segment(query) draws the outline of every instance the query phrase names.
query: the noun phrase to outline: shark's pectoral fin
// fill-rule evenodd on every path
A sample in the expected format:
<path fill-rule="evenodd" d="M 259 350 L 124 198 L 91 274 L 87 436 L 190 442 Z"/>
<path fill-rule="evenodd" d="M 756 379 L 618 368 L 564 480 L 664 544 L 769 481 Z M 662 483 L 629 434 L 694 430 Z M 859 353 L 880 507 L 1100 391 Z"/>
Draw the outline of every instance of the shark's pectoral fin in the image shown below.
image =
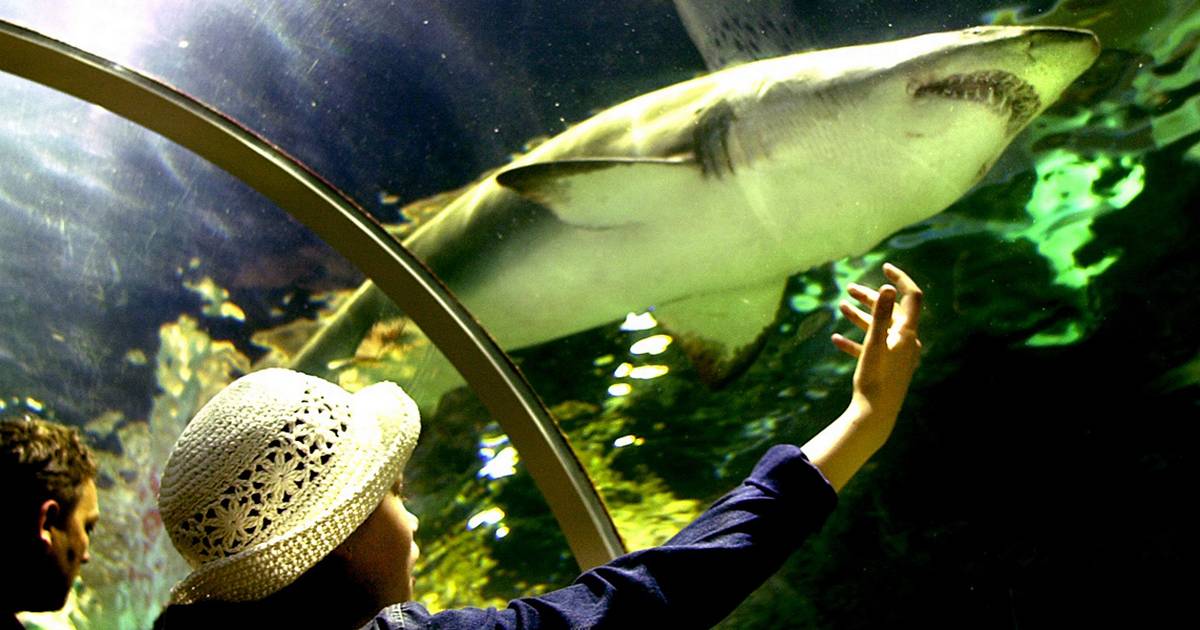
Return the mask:
<path fill-rule="evenodd" d="M 786 282 L 780 278 L 759 285 L 736 288 L 675 301 L 657 308 L 654 315 L 662 327 L 669 332 L 692 362 L 702 380 L 713 388 L 723 386 L 741 374 L 751 365 L 763 346 L 769 326 L 774 322 Z"/>
<path fill-rule="evenodd" d="M 474 187 L 477 183 L 472 183 L 456 189 L 435 194 L 431 196 L 413 201 L 402 207 L 400 211 L 403 222 L 395 224 L 385 225 L 387 231 L 399 240 L 405 239 L 420 227 L 434 218 L 451 203 Z"/>
<path fill-rule="evenodd" d="M 606 228 L 639 224 L 655 214 L 648 209 L 680 206 L 670 205 L 683 202 L 696 191 L 696 185 L 701 178 L 694 162 L 688 159 L 613 159 L 566 160 L 531 164 L 506 170 L 496 175 L 496 181 L 502 186 L 549 209 L 563 222 L 581 227 Z"/>

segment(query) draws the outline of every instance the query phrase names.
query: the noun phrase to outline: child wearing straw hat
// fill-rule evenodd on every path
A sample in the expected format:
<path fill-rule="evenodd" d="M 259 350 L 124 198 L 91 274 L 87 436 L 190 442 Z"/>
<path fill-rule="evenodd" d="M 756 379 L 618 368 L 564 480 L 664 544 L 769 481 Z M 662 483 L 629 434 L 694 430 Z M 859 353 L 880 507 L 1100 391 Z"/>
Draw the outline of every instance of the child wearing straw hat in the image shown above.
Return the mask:
<path fill-rule="evenodd" d="M 161 515 L 172 541 L 194 570 L 173 589 L 170 604 L 154 625 L 164 630 L 217 627 L 410 628 L 494 628 L 711 627 L 781 565 L 806 536 L 818 529 L 834 506 L 838 492 L 889 436 L 919 359 L 918 323 L 922 292 L 902 270 L 886 264 L 883 272 L 893 284 L 876 290 L 854 284 L 849 291 L 870 313 L 843 301 L 840 311 L 867 334 L 862 344 L 834 334 L 834 346 L 857 358 L 853 398 L 843 414 L 802 447 L 780 445 L 768 450 L 747 479 L 664 545 L 628 554 L 584 573 L 572 585 L 543 595 L 515 600 L 505 609 L 460 609 L 431 613 L 412 600 L 417 519 L 404 508 L 397 486 L 421 429 L 416 404 L 393 383 L 378 383 L 352 394 L 322 379 L 283 369 L 262 370 L 237 379 L 202 408 L 180 436 L 163 474 L 159 500 Z"/>

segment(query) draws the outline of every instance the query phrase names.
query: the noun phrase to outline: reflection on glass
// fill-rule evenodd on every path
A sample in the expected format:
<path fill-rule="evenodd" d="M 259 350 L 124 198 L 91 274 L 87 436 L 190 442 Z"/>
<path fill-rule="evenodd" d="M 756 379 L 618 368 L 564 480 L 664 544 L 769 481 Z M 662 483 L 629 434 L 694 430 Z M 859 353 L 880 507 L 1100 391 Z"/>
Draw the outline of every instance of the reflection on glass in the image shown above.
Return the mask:
<path fill-rule="evenodd" d="M 187 568 L 164 534 L 156 506 L 159 472 L 176 438 L 198 407 L 235 376 L 271 365 L 287 365 L 362 281 L 361 275 L 327 246 L 245 186 L 178 147 L 104 111 L 11 77 L 0 75 L 0 100 L 7 117 L 0 142 L 0 158 L 8 167 L 0 175 L 0 281 L 5 307 L 0 314 L 0 414 L 32 413 L 82 427 L 99 447 L 102 521 L 92 540 L 92 558 L 64 611 L 24 618 L 31 627 L 146 628 Z M 425 411 L 425 434 L 409 469 L 410 508 L 420 514 L 423 558 L 418 567 L 423 596 L 432 606 L 498 603 L 567 580 L 575 566 L 552 517 L 515 451 L 468 389 L 453 388 L 453 412 Z M 415 325 L 384 317 L 323 367 L 326 374 L 351 391 L 382 379 L 397 381 L 420 399 L 428 388 L 462 383 Z M 517 549 L 539 549 L 537 557 L 523 560 Z"/>
<path fill-rule="evenodd" d="M 716 388 L 704 383 L 677 335 L 648 303 L 607 313 L 610 322 L 513 353 L 560 423 L 602 493 L 630 549 L 661 543 L 746 473 L 758 454 L 776 441 L 802 442 L 844 406 L 852 364 L 828 345 L 828 333 L 847 328 L 834 307 L 851 281 L 875 282 L 882 260 L 901 262 L 928 290 L 925 364 L 892 443 L 845 492 L 833 521 L 727 624 L 730 628 L 845 627 L 1018 623 L 1063 608 L 1082 615 L 1114 583 L 1125 589 L 1105 601 L 1164 602 L 1174 591 L 1156 577 L 1181 554 L 1191 445 L 1199 378 L 1195 196 L 1200 184 L 1198 12 L 1186 0 L 992 3 L 983 0 L 913 6 L 881 1 L 798 3 L 822 42 L 858 43 L 990 21 L 1084 26 L 1096 30 L 1106 49 L 1090 72 L 1015 143 L 990 176 L 951 209 L 896 233 L 868 252 L 789 277 L 759 352 L 741 374 Z M 314 166 L 390 222 L 408 216 L 404 231 L 429 221 L 460 187 L 602 107 L 702 72 L 701 60 L 667 3 L 520 3 L 494 3 L 492 14 L 443 2 L 349 5 L 347 19 L 315 18 L 297 8 L 255 16 L 253 3 L 192 15 L 188 34 L 147 41 L 152 70 L 235 115 Z M 307 342 L 357 278 L 332 265 L 322 286 L 295 292 L 296 274 L 326 255 L 256 243 L 221 192 L 176 165 L 180 157 L 157 149 L 129 160 L 164 172 L 177 188 L 135 222 L 143 184 L 136 174 L 116 185 L 47 149 L 68 125 L 38 125 L 33 111 L 17 109 L 4 123 L 5 215 L 22 228 L 4 231 L 4 295 L 25 295 L 4 312 L 4 329 L 28 332 L 6 338 L 2 350 L 27 365 L 6 375 L 5 405 L 47 409 L 78 423 L 101 417 L 149 444 L 158 436 L 130 418 L 176 422 L 205 391 L 189 379 L 206 368 L 155 351 L 168 346 L 228 367 L 288 356 Z M 508 583 L 532 590 L 564 581 L 570 565 L 511 445 L 471 398 L 420 352 L 420 336 L 384 309 L 319 363 L 348 386 L 396 377 L 437 406 L 414 464 L 413 498 L 426 542 L 441 531 L 418 580 L 432 591 L 430 607 L 497 601 Z M 223 29 L 241 34 L 235 59 L 269 59 L 270 74 L 201 63 Z M 170 209 L 203 206 L 192 247 L 163 247 Z M 145 328 L 139 316 L 154 320 L 150 335 L 88 344 L 99 332 Z M 241 271 L 258 287 L 279 276 L 278 292 L 261 304 L 240 287 Z M 110 382 L 147 391 L 130 410 L 104 392 Z M 151 313 L 138 305 L 188 301 L 187 315 Z M 107 296 L 62 315 L 60 296 Z M 86 153 L 99 170 L 115 142 L 93 142 Z M 94 191 L 120 200 L 118 214 L 90 202 Z M 140 263 L 171 271 L 163 281 L 138 286 L 149 274 Z M 63 115 L 77 128 L 96 116 L 85 108 Z M 34 149 L 13 151 L 32 130 L 45 137 Z M 482 568 L 492 577 L 484 588 L 466 578 Z M 99 310 L 119 323 L 84 326 Z M 610 243 L 611 259 L 629 255 L 622 243 Z M 253 346 L 228 330 L 251 331 Z M 730 245 L 729 258 L 754 250 Z M 124 491 L 142 493 L 134 475 Z M 543 310 L 571 308 L 534 301 Z"/>
<path fill-rule="evenodd" d="M 896 260 L 924 277 L 931 288 L 928 364 L 912 407 L 927 414 L 908 418 L 896 443 L 848 490 L 828 536 L 798 555 L 774 584 L 728 623 L 730 627 L 772 627 L 772 620 L 819 627 L 845 607 L 835 594 L 861 586 L 871 595 L 849 596 L 857 607 L 878 597 L 911 614 L 953 601 L 946 609 L 988 610 L 948 584 L 933 550 L 944 550 L 966 566 L 974 553 L 1003 559 L 985 569 L 961 568 L 955 575 L 1000 599 L 1009 587 L 1047 597 L 1037 586 L 1010 576 L 1037 568 L 1067 570 L 1040 556 L 1046 543 L 1036 526 L 1009 522 L 1026 494 L 1062 522 L 1046 528 L 1073 532 L 1090 526 L 1036 486 L 1038 475 L 1011 470 L 1009 449 L 1030 435 L 1056 432 L 1053 446 L 1073 453 L 1061 467 L 1085 484 L 1088 468 L 1104 460 L 1104 447 L 1081 446 L 1102 420 L 1074 420 L 1068 400 L 1091 388 L 1091 362 L 1117 347 L 1154 373 L 1137 376 L 1132 392 L 1165 374 L 1161 362 L 1125 348 L 1113 338 L 1140 334 L 1137 323 L 1123 329 L 1109 319 L 1127 307 L 1115 294 L 1172 301 L 1166 280 L 1143 290 L 1137 270 L 1196 276 L 1191 236 L 1175 240 L 1160 233 L 1195 229 L 1184 208 L 1195 194 L 1198 122 L 1194 93 L 1200 72 L 1193 35 L 1200 17 L 1189 3 L 1157 2 L 1149 16 L 1125 2 L 1077 3 L 1041 3 L 1036 11 L 978 11 L 980 19 L 1094 27 L 1107 48 L 1098 63 L 1015 143 L 997 169 L 948 210 L 890 236 L 866 253 L 815 267 L 789 278 L 758 353 L 742 373 L 714 388 L 706 383 L 656 302 L 620 322 L 628 303 L 605 313 L 611 324 L 568 330 L 548 341 L 511 322 L 522 316 L 539 325 L 544 311 L 559 308 L 568 313 L 593 296 L 572 295 L 557 307 L 552 288 L 528 281 L 494 310 L 478 309 L 482 322 L 501 321 L 496 331 L 560 422 L 609 506 L 630 549 L 661 543 L 746 472 L 762 449 L 778 441 L 801 442 L 838 413 L 846 401 L 852 363 L 829 346 L 828 333 L 848 329 L 834 307 L 850 282 L 875 282 L 881 261 Z M 588 215 L 568 217 L 596 229 L 591 243 L 617 262 L 635 255 L 661 256 L 664 282 L 700 257 L 673 258 L 669 245 L 646 252 L 609 237 L 614 226 Z M 1165 338 L 1159 351 L 1171 356 L 1167 382 L 1178 390 L 1196 385 L 1195 334 L 1179 330 L 1188 321 L 1156 313 L 1190 344 L 1182 357 Z M 486 290 L 474 285 L 477 257 L 447 265 L 440 249 L 417 247 L 453 286 L 467 276 L 463 297 L 469 304 Z M 919 478 L 922 492 L 948 483 L 972 502 L 944 520 L 930 523 L 912 505 L 942 516 L 948 509 L 904 483 Z M 578 281 L 604 291 L 613 269 L 539 266 L 546 283 Z M 505 250 L 516 232 L 504 223 L 472 251 L 496 266 L 513 262 Z M 452 212 L 495 194 L 485 184 L 446 207 Z M 1192 403 L 1131 393 L 1134 403 L 1178 409 Z M 937 466 L 943 456 L 972 471 L 968 481 Z M 1037 364 L 1056 366 L 1032 383 L 1020 376 Z M 730 244 L 729 258 L 754 255 L 753 245 Z M 531 247 L 557 235 L 549 227 L 528 238 Z M 939 585 L 941 597 L 918 592 L 922 580 Z M 634 122 L 619 133 L 654 135 Z M 1150 213 L 1165 224 L 1146 227 L 1139 213 Z M 926 16 L 927 31 L 945 28 L 938 18 Z M 701 218 L 674 233 L 708 228 Z M 967 383 L 952 370 L 970 364 Z M 960 414 L 989 418 L 990 428 Z M 530 154 L 544 150 L 549 141 L 530 145 Z M 543 220 L 532 211 L 513 220 Z M 606 191 L 635 183 L 614 180 Z M 1110 440 L 1120 443 L 1120 429 L 1110 429 Z M 659 210 L 634 204 L 638 213 Z M 1102 506 L 1089 513 L 1103 519 Z"/>
<path fill-rule="evenodd" d="M 1074 602 L 1075 592 L 1046 594 L 1037 582 L 1058 571 L 1091 585 L 1121 576 L 1123 569 L 1098 569 L 1107 579 L 1078 574 L 1089 544 L 1124 539 L 1123 529 L 1093 530 L 1104 519 L 1106 491 L 1091 484 L 1106 457 L 1091 437 L 1104 433 L 1118 445 L 1125 430 L 1106 407 L 1115 399 L 1120 409 L 1181 409 L 1195 404 L 1194 332 L 1181 353 L 1167 336 L 1155 336 L 1171 370 L 1116 340 L 1126 334 L 1142 339 L 1137 321 L 1125 328 L 1111 318 L 1129 308 L 1120 295 L 1171 302 L 1170 282 L 1157 274 L 1196 277 L 1195 260 L 1183 242 L 1195 243 L 1195 220 L 1181 218 L 1196 198 L 1199 124 L 1193 94 L 1200 77 L 1200 58 L 1189 38 L 1200 23 L 1200 13 L 1159 2 L 1161 22 L 1127 22 L 1130 4 L 1111 2 L 1085 8 L 1069 3 L 1036 21 L 1049 24 L 1103 25 L 1101 39 L 1111 46 L 1094 69 L 1021 139 L 1009 158 L 1017 162 L 946 212 L 892 237 L 867 254 L 793 277 L 761 354 L 743 375 L 718 393 L 702 386 L 673 343 L 658 355 L 641 354 L 629 325 L 578 336 L 567 347 L 594 347 L 592 376 L 568 393 L 551 370 L 532 370 L 529 357 L 550 357 L 536 349 L 521 357 L 534 384 L 562 396 L 547 401 L 564 415 L 564 425 L 580 449 L 631 546 L 658 543 L 669 530 L 639 541 L 639 534 L 653 530 L 674 499 L 705 501 L 741 476 L 767 442 L 804 440 L 845 403 L 850 363 L 829 348 L 827 334 L 846 327 L 831 308 L 849 283 L 874 272 L 881 260 L 897 260 L 927 277 L 930 294 L 926 367 L 896 441 L 845 494 L 829 535 L 798 554 L 775 582 L 736 614 L 727 627 L 771 627 L 770 619 L 800 626 L 884 625 L 895 611 L 939 610 L 938 619 L 986 619 L 993 603 L 1019 618 L 1055 609 L 1055 596 Z M 1024 454 L 1018 443 L 1034 434 L 1055 444 L 1033 448 L 1042 457 L 1061 447 L 1070 453 L 1050 465 L 1057 475 L 1079 480 L 1089 498 L 1086 520 L 1074 512 L 1080 502 L 1040 488 L 1041 473 L 1012 471 Z M 844 589 L 867 589 L 855 602 L 888 601 L 888 608 L 869 623 L 840 616 L 837 599 Z M 1158 441 L 1147 457 L 1165 468 L 1135 473 L 1139 479 L 1172 477 L 1164 460 L 1183 452 Z M 634 380 L 635 370 L 654 365 L 670 367 L 669 374 L 650 381 Z M 1087 418 L 1076 416 L 1069 401 L 1094 395 L 1109 403 L 1086 402 Z M 944 559 L 954 558 L 953 580 L 962 580 L 961 589 L 942 581 Z M 1123 393 L 1090 394 L 1095 382 L 1110 382 Z M 1123 557 L 1120 566 L 1145 566 L 1162 561 Z M 1160 238 L 1162 230 L 1193 233 L 1184 240 Z M 1165 318 L 1189 327 L 1164 312 L 1146 318 L 1146 327 Z M 972 553 L 991 554 L 982 566 L 970 566 Z M 558 402 L 576 397 L 591 401 L 581 415 L 579 403 Z M 1031 501 L 1039 513 L 1016 517 Z M 1126 364 L 1144 366 L 1146 373 L 1128 374 Z M 1058 552 L 1070 558 L 1061 562 L 1041 556 Z M 1055 533 L 1090 542 L 1062 542 Z M 1147 522 L 1138 531 L 1160 531 Z M 943 500 L 965 505 L 939 508 Z M 1125 375 L 1109 381 L 1111 369 Z"/>

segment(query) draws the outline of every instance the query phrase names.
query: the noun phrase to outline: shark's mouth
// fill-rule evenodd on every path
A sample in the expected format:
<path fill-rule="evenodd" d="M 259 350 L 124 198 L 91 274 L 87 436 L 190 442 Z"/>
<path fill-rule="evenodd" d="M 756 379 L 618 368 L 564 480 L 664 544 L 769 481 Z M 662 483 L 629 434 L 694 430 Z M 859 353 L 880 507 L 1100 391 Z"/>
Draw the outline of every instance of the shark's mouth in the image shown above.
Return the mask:
<path fill-rule="evenodd" d="M 967 100 L 984 104 L 999 114 L 1008 116 L 1007 131 L 1011 133 L 1023 127 L 1040 108 L 1041 102 L 1036 90 L 1033 86 L 1011 73 L 999 70 L 991 70 L 960 74 L 954 74 L 941 79 L 910 84 L 909 91 L 914 97 L 931 96 Z"/>

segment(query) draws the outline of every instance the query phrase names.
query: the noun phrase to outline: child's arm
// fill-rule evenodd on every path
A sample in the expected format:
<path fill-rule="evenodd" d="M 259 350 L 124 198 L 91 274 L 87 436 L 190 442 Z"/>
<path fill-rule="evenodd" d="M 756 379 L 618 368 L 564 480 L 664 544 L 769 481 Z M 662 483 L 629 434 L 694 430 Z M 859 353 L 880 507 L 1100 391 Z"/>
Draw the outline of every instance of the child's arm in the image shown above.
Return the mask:
<path fill-rule="evenodd" d="M 896 285 L 885 285 L 877 292 L 861 285 L 851 285 L 848 293 L 872 311 L 871 315 L 843 300 L 840 306 L 842 313 L 866 333 L 863 344 L 857 343 L 837 334 L 832 336 L 835 346 L 858 359 L 853 381 L 854 394 L 844 414 L 803 445 L 802 450 L 825 475 L 838 492 L 860 468 L 886 441 L 891 432 L 919 359 L 921 345 L 917 332 L 923 292 L 908 275 L 893 265 L 884 264 L 885 276 Z M 902 296 L 897 304 L 898 292 Z"/>

